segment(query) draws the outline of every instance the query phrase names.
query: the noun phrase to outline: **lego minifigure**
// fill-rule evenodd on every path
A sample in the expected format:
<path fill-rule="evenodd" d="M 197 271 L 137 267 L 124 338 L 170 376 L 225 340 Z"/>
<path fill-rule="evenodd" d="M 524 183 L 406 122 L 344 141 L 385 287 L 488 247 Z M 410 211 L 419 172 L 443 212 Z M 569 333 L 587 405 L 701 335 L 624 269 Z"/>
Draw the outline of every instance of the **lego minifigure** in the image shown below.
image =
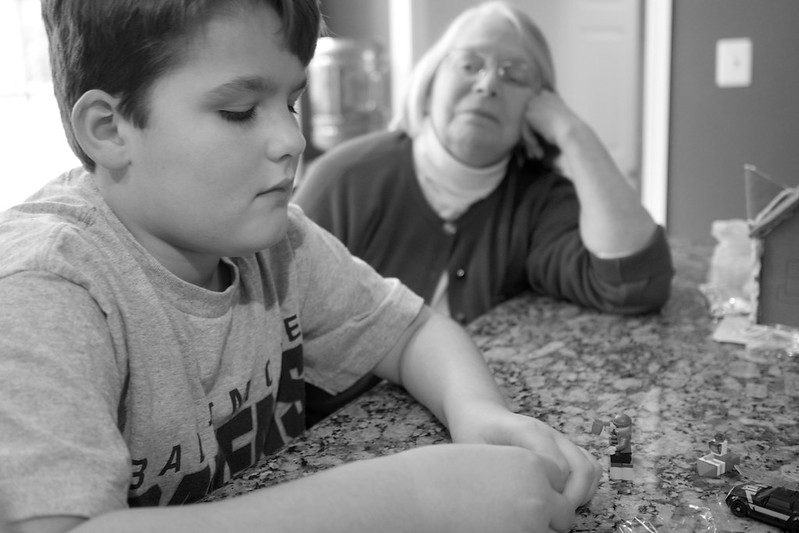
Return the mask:
<path fill-rule="evenodd" d="M 627 414 L 617 414 L 610 423 L 595 419 L 592 429 L 592 433 L 599 435 L 604 427 L 614 426 L 610 431 L 610 447 L 607 449 L 610 456 L 610 466 L 609 477 L 612 479 L 631 481 L 633 480 L 633 465 L 631 441 L 632 431 L 632 420 Z"/>
<path fill-rule="evenodd" d="M 710 452 L 716 455 L 725 455 L 727 452 L 727 440 L 725 435 L 721 433 L 716 433 L 713 439 L 708 444 Z"/>
<path fill-rule="evenodd" d="M 698 459 L 697 464 L 697 472 L 700 476 L 709 477 L 716 477 L 729 471 L 736 465 L 740 463 L 740 458 L 735 454 L 728 451 L 728 446 L 726 436 L 721 433 L 717 433 L 712 441 L 708 443 L 710 453 L 705 455 Z"/>

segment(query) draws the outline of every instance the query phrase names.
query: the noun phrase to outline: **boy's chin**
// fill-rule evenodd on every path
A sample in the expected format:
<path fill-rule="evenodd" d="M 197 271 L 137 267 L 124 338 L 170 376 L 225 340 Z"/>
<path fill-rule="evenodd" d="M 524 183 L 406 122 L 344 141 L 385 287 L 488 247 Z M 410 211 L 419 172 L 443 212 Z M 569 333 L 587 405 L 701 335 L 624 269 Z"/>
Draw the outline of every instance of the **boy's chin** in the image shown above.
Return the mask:
<path fill-rule="evenodd" d="M 274 210 L 267 216 L 257 216 L 249 218 L 246 222 L 234 227 L 229 226 L 232 230 L 227 233 L 228 237 L 223 239 L 217 235 L 215 250 L 217 255 L 231 257 L 246 256 L 270 248 L 284 239 L 288 230 L 289 222 L 287 209 Z"/>
<path fill-rule="evenodd" d="M 267 231 L 262 230 L 254 235 L 251 241 L 243 243 L 241 247 L 242 251 L 241 255 L 245 255 L 258 252 L 270 248 L 285 238 L 288 226 L 288 220 L 286 217 L 283 222 L 279 224 L 273 219 L 270 224 Z"/>

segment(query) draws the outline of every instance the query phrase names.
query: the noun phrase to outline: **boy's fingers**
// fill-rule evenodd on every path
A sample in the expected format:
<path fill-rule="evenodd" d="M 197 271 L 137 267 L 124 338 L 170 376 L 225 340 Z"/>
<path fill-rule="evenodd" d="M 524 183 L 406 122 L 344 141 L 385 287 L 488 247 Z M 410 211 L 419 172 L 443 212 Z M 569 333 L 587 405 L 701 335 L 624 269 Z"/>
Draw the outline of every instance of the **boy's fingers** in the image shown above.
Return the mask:
<path fill-rule="evenodd" d="M 571 530 L 575 520 L 576 513 L 576 509 L 566 497 L 559 493 L 553 492 L 551 503 L 549 507 L 550 513 L 550 525 L 551 530 L 560 533 L 565 533 Z"/>
<path fill-rule="evenodd" d="M 570 471 L 568 464 L 565 460 L 557 460 L 549 455 L 539 454 L 538 455 L 543 465 L 544 472 L 550 485 L 554 491 L 559 494 L 565 490 Z"/>
<path fill-rule="evenodd" d="M 550 483 L 550 488 L 540 502 L 540 508 L 537 512 L 537 516 L 535 520 L 538 524 L 536 530 L 545 524 L 540 523 L 542 519 L 549 521 L 548 530 L 558 533 L 565 533 L 571 530 L 576 514 L 576 506 L 554 486 L 554 482 L 561 480 L 563 476 L 561 469 L 550 459 L 542 455 L 538 455 L 544 473 Z"/>
<path fill-rule="evenodd" d="M 575 508 L 588 502 L 597 489 L 601 474 L 601 467 L 597 461 L 585 450 L 576 446 L 572 449 L 564 450 L 571 464 L 580 465 L 580 469 L 572 469 L 569 478 L 566 482 L 563 494 L 572 504 Z"/>
<path fill-rule="evenodd" d="M 602 467 L 599 461 L 595 458 L 593 454 L 582 448 L 581 447 L 581 451 L 587 456 L 594 466 L 594 481 L 589 495 L 587 499 L 581 505 L 587 503 L 590 499 L 596 492 L 602 476 Z"/>

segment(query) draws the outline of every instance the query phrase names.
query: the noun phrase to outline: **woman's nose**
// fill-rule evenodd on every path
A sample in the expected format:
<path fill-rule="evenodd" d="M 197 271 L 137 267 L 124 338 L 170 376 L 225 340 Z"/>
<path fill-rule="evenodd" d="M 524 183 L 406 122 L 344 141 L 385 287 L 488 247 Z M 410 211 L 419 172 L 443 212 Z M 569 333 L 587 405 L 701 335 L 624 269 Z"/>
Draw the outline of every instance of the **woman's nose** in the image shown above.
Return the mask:
<path fill-rule="evenodd" d="M 498 70 L 494 68 L 487 67 L 480 71 L 474 85 L 475 90 L 479 93 L 483 93 L 489 96 L 497 96 L 501 82 Z"/>

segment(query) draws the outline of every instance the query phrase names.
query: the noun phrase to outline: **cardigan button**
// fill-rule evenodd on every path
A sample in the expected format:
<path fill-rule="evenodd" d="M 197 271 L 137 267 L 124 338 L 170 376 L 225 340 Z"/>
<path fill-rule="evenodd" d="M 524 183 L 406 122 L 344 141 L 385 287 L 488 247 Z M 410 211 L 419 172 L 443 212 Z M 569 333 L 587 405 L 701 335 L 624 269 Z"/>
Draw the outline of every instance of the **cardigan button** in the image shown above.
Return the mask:
<path fill-rule="evenodd" d="M 457 227 L 454 223 L 450 222 L 445 222 L 443 225 L 443 230 L 446 234 L 450 235 L 454 235 L 457 231 Z"/>
<path fill-rule="evenodd" d="M 455 274 L 458 279 L 463 279 L 466 275 L 466 274 L 465 270 L 461 268 L 456 271 Z"/>
<path fill-rule="evenodd" d="M 465 313 L 461 312 L 457 312 L 453 318 L 458 322 L 463 325 L 467 324 L 466 323 L 466 317 Z"/>

